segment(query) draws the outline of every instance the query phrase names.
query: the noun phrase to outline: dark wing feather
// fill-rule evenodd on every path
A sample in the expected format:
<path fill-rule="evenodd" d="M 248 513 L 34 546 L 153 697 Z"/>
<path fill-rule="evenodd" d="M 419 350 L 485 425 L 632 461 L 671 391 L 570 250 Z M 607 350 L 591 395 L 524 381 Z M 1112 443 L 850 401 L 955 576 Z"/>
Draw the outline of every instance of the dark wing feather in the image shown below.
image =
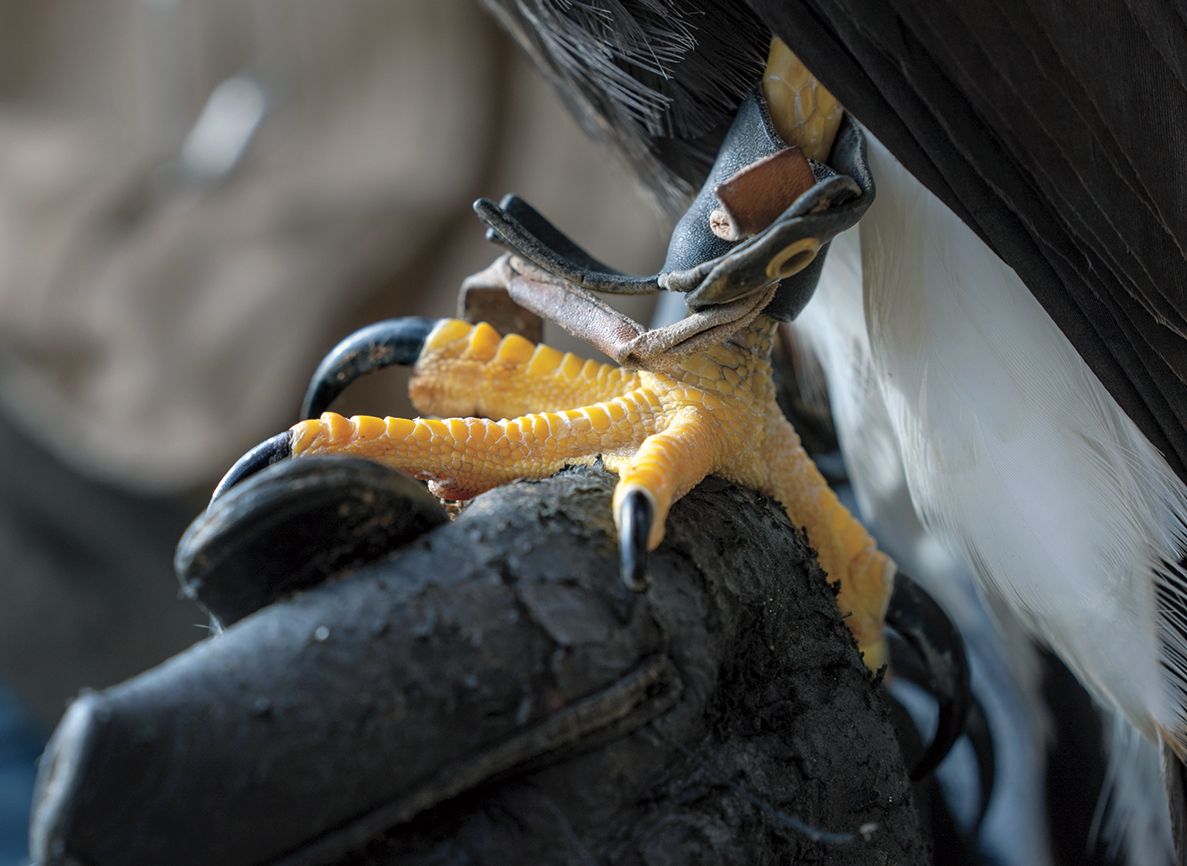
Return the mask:
<path fill-rule="evenodd" d="M 741 102 L 762 75 L 771 32 L 744 3 L 709 0 L 483 0 L 551 81 L 589 133 L 616 146 L 673 216 L 683 210 L 709 170 L 722 139 Z"/>
<path fill-rule="evenodd" d="M 997 0 L 991 3 L 932 0 L 485 0 L 550 77 L 589 130 L 614 143 L 669 208 L 678 210 L 701 181 L 738 102 L 759 77 L 771 32 L 778 33 L 852 112 L 922 181 L 971 226 L 1019 274 L 1113 396 L 1179 474 L 1187 480 L 1187 19 L 1183 9 L 1159 0 Z"/>
<path fill-rule="evenodd" d="M 1021 277 L 1129 416 L 1164 454 L 1181 478 L 1187 479 L 1187 26 L 1182 9 L 1154 0 L 1095 0 L 1086 4 L 1057 0 L 998 0 L 992 3 L 843 0 L 750 0 L 750 5 L 896 156 L 974 229 Z"/>

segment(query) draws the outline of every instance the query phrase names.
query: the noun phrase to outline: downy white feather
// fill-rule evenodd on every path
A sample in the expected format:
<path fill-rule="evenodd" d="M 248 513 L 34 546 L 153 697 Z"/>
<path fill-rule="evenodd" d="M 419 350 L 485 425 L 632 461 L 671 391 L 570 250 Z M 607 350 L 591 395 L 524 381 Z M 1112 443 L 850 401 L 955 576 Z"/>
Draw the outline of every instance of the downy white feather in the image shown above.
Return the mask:
<path fill-rule="evenodd" d="M 1187 579 L 1178 565 L 1187 554 L 1187 488 L 1123 412 L 1015 273 L 873 140 L 871 159 L 879 194 L 861 227 L 865 315 L 874 377 L 893 428 L 913 506 L 926 528 L 969 562 L 984 587 L 1003 600 L 1036 638 L 1051 647 L 1099 700 L 1118 710 L 1152 742 L 1162 734 L 1182 753 L 1187 741 L 1187 641 L 1181 611 L 1187 608 Z"/>
<path fill-rule="evenodd" d="M 828 400 L 861 520 L 898 564 L 942 604 L 963 635 L 970 659 L 974 691 L 979 695 L 996 742 L 996 779 L 994 796 L 982 827 L 983 846 L 1002 866 L 1044 866 L 1052 862 L 1045 813 L 1044 755 L 1050 726 L 1040 692 L 1041 673 L 1035 648 L 1007 610 L 991 619 L 983 607 L 968 564 L 937 541 L 918 520 L 910 498 L 897 435 L 882 397 L 878 371 L 874 368 L 864 314 L 859 227 L 834 239 L 814 298 L 792 325 L 798 342 L 810 350 L 823 368 Z M 974 758 L 957 749 L 938 771 L 949 802 L 971 821 L 978 797 Z M 802 395 L 820 390 L 814 382 L 797 382 Z M 797 364 L 797 372 L 817 370 L 815 365 Z M 918 720 L 921 725 L 932 724 L 931 717 Z"/>
<path fill-rule="evenodd" d="M 1114 711 L 1105 715 L 1103 733 L 1108 761 L 1103 787 L 1093 825 L 1091 845 L 1098 834 L 1112 858 L 1123 857 L 1128 866 L 1151 866 L 1175 862 L 1167 802 L 1163 791 L 1159 752 L 1124 716 Z"/>
<path fill-rule="evenodd" d="M 1163 565 L 1184 556 L 1187 489 L 1123 413 L 1014 273 L 871 137 L 878 198 L 860 227 L 833 240 L 816 296 L 792 326 L 823 367 L 831 409 L 861 518 L 896 561 L 946 607 L 971 646 L 974 683 L 989 681 L 980 692 L 999 746 L 998 795 L 1011 809 L 990 809 L 982 838 L 1007 840 L 996 853 L 1002 862 L 1038 866 L 1051 860 L 1042 812 L 1043 772 L 1041 750 L 1048 733 L 1033 647 L 1015 634 L 1022 626 L 1061 655 L 1112 713 L 1104 728 L 1109 765 L 1097 823 L 1107 841 L 1133 866 L 1170 862 L 1171 844 L 1156 751 L 1149 740 L 1156 724 L 1183 731 L 1184 638 L 1158 606 L 1156 584 L 1168 599 L 1183 599 L 1184 576 Z M 684 314 L 683 298 L 664 295 L 652 326 L 667 324 Z M 972 584 L 974 568 L 985 590 L 996 633 L 990 631 Z M 1040 527 L 1054 522 L 1061 530 L 1047 535 Z M 1115 617 L 1109 598 L 1122 596 Z"/>

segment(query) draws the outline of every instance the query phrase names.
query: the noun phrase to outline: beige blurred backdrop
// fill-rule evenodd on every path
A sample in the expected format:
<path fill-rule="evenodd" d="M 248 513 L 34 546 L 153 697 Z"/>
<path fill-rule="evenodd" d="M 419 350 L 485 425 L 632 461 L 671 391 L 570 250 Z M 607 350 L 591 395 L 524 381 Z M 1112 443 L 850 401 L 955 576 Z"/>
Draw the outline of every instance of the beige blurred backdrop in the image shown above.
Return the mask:
<path fill-rule="evenodd" d="M 627 271 L 653 271 L 661 261 L 666 231 L 661 218 L 611 156 L 589 140 L 475 0 L 0 0 L 0 592 L 0 676 L 51 722 L 79 687 L 106 687 L 203 636 L 199 612 L 176 598 L 171 549 L 219 475 L 246 448 L 291 424 L 309 375 L 321 355 L 350 330 L 375 319 L 407 314 L 452 315 L 459 282 L 495 257 L 469 207 L 474 197 L 518 192 L 600 257 Z M 383 415 L 409 412 L 400 373 L 352 389 L 343 407 Z M 645 305 L 627 310 L 646 319 Z"/>

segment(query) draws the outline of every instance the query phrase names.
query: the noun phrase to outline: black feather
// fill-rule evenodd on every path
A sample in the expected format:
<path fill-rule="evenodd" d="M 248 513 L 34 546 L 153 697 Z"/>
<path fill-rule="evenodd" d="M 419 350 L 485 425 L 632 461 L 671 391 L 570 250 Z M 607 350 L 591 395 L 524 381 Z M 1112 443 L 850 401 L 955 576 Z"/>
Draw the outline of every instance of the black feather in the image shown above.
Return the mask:
<path fill-rule="evenodd" d="M 921 180 L 1012 266 L 1124 410 L 1183 480 L 1187 480 L 1187 204 L 1183 130 L 1187 128 L 1187 39 L 1183 5 L 1156 0 L 1099 0 L 1074 5 L 1060 0 L 1007 0 L 983 4 L 942 0 L 926 4 L 853 0 L 748 0 L 827 87 Z"/>
<path fill-rule="evenodd" d="M 849 0 L 485 0 L 545 70 L 591 133 L 616 145 L 664 205 L 678 213 L 703 178 L 741 96 L 759 80 L 771 32 L 777 33 L 848 108 L 922 181 L 1014 268 L 1112 395 L 1179 475 L 1187 480 L 1187 207 L 1183 131 L 1187 126 L 1187 39 L 1181 5 L 1154 0 L 1101 0 L 1083 7 L 1058 0 L 1006 0 L 998 4 L 877 2 Z M 1135 63 L 1102 63 L 1099 58 L 1125 54 Z"/>
<path fill-rule="evenodd" d="M 615 146 L 666 208 L 675 214 L 681 211 L 710 168 L 722 138 L 745 94 L 760 81 L 771 33 L 744 4 L 706 0 L 484 0 L 488 6 L 548 76 L 589 133 Z"/>

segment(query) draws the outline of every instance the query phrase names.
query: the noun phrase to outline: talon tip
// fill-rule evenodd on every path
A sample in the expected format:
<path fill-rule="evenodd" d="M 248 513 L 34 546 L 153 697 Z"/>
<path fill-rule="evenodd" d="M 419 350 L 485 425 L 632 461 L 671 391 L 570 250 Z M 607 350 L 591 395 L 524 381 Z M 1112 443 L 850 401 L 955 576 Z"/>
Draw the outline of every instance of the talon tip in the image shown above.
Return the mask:
<path fill-rule="evenodd" d="M 290 457 L 292 453 L 292 431 L 285 431 L 264 441 L 239 458 L 218 484 L 211 497 L 212 504 L 222 496 L 231 488 L 270 465 L 277 463 Z"/>
<path fill-rule="evenodd" d="M 341 341 L 320 363 L 311 380 L 300 410 L 301 419 L 319 417 L 351 383 L 362 376 L 394 365 L 411 366 L 418 360 L 429 335 L 440 320 L 421 317 L 404 317 L 376 323 L 358 330 Z"/>
<path fill-rule="evenodd" d="M 621 573 L 623 581 L 627 587 L 636 592 L 643 592 L 649 585 L 647 566 L 648 551 L 647 544 L 654 519 L 654 507 L 648 496 L 640 490 L 633 490 L 627 493 L 620 507 L 619 534 Z"/>
<path fill-rule="evenodd" d="M 917 654 L 924 667 L 921 685 L 935 697 L 939 706 L 939 717 L 933 738 L 911 771 L 911 780 L 917 781 L 927 776 L 941 763 L 964 730 L 972 702 L 968 664 L 963 642 L 959 632 L 939 605 L 906 575 L 900 572 L 895 578 L 894 589 L 887 612 L 887 622 Z"/>

